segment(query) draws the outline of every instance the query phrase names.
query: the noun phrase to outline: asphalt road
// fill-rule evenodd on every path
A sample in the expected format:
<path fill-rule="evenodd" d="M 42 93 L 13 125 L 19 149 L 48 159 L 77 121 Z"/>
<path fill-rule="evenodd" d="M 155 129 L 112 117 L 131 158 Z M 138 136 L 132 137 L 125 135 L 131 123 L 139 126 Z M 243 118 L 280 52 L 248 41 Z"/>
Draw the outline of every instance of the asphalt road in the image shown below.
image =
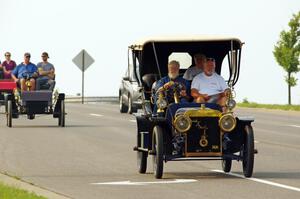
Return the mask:
<path fill-rule="evenodd" d="M 164 175 L 162 180 L 157 180 L 153 178 L 151 158 L 148 165 L 147 174 L 138 174 L 136 164 L 136 154 L 132 149 L 136 141 L 136 124 L 132 115 L 120 114 L 118 110 L 118 105 L 104 104 L 66 104 L 67 115 L 65 128 L 57 127 L 57 120 L 49 116 L 37 116 L 35 120 L 30 121 L 23 117 L 17 120 L 13 120 L 13 128 L 6 128 L 4 114 L 0 115 L 1 122 L 0 131 L 0 171 L 23 179 L 34 184 L 71 197 L 80 199 L 119 198 L 125 199 L 182 198 L 186 199 L 193 198 L 241 198 L 246 199 L 275 198 L 300 198 L 300 113 L 290 112 L 247 109 L 240 109 L 236 112 L 240 115 L 251 115 L 255 117 L 254 127 L 256 146 L 259 152 L 256 156 L 253 178 L 247 179 L 241 178 L 242 172 L 241 162 L 233 162 L 232 173 L 228 174 L 220 173 L 221 167 L 220 161 L 183 162 L 168 162 L 164 168 Z"/>

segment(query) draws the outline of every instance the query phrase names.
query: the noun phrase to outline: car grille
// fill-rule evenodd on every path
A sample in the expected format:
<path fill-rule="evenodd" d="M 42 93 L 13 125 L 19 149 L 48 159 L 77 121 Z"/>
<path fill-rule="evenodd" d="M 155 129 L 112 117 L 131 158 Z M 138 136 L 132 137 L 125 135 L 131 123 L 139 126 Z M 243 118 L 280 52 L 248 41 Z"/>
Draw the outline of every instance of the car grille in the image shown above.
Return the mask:
<path fill-rule="evenodd" d="M 213 153 L 221 153 L 222 148 L 221 143 L 221 138 L 220 129 L 218 123 L 219 118 L 217 117 L 198 117 L 196 118 L 191 118 L 193 122 L 191 128 L 187 134 L 186 133 L 185 146 L 185 150 L 186 156 L 201 156 L 201 153 L 207 153 L 202 155 L 206 156 L 210 154 L 214 156 L 217 155 Z"/>

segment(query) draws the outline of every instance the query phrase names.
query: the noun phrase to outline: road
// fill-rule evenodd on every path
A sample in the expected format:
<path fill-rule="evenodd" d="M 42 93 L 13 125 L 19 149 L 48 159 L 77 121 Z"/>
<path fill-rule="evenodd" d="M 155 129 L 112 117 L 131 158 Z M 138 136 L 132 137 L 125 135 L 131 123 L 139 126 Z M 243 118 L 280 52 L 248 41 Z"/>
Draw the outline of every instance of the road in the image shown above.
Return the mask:
<path fill-rule="evenodd" d="M 147 174 L 138 174 L 136 166 L 136 154 L 132 149 L 136 141 L 136 126 L 133 115 L 120 114 L 116 104 L 89 104 L 85 105 L 68 103 L 66 107 L 67 112 L 66 127 L 62 128 L 57 127 L 57 121 L 50 116 L 37 116 L 35 120 L 30 121 L 23 117 L 17 120 L 13 120 L 13 128 L 6 128 L 4 114 L 1 114 L 0 141 L 0 172 L 19 177 L 26 181 L 53 191 L 78 199 L 111 199 L 116 198 L 129 199 L 182 198 L 186 199 L 199 198 L 241 198 L 246 199 L 275 198 L 300 198 L 300 113 L 279 111 L 270 111 L 250 109 L 238 109 L 237 114 L 242 115 L 250 115 L 256 118 L 254 125 L 256 149 L 260 152 L 256 155 L 253 179 L 245 179 L 240 177 L 242 171 L 240 162 L 234 162 L 231 174 L 220 173 L 221 167 L 220 161 L 185 162 L 168 162 L 164 168 L 164 175 L 162 180 L 155 180 L 152 174 L 152 164 L 149 158 Z"/>

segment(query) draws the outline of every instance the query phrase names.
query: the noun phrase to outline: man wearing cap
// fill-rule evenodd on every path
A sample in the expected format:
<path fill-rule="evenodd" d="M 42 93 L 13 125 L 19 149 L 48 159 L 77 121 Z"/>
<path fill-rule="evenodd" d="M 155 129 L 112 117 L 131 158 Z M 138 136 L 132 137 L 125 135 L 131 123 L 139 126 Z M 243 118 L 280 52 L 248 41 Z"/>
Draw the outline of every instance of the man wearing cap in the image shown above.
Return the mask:
<path fill-rule="evenodd" d="M 198 53 L 194 55 L 194 58 L 195 66 L 193 66 L 187 69 L 184 74 L 183 78 L 189 81 L 192 81 L 195 76 L 202 72 L 203 72 L 203 67 L 206 61 L 206 56 L 204 54 Z"/>
<path fill-rule="evenodd" d="M 215 73 L 215 59 L 213 58 L 206 58 L 207 61 L 204 65 L 203 72 L 194 77 L 191 87 L 191 94 L 195 101 L 195 102 L 200 103 L 216 103 L 223 107 L 225 106 L 226 100 L 227 98 L 226 93 L 228 89 L 228 87 L 223 77 Z"/>
<path fill-rule="evenodd" d="M 55 69 L 53 65 L 54 64 L 49 63 L 48 60 L 49 56 L 47 52 L 43 52 L 41 56 L 42 58 L 42 62 L 40 62 L 37 64 L 39 76 L 36 81 L 37 81 L 36 85 L 36 89 L 39 90 L 44 86 L 46 86 L 48 90 L 53 90 L 55 85 L 55 79 L 54 81 L 55 75 Z"/>
<path fill-rule="evenodd" d="M 12 72 L 11 75 L 13 80 L 20 85 L 22 91 L 24 91 L 28 90 L 28 88 L 26 84 L 26 81 L 30 81 L 31 85 L 29 89 L 32 91 L 35 90 L 35 78 L 38 76 L 37 69 L 36 65 L 30 62 L 30 57 L 31 57 L 30 53 L 25 53 L 24 56 L 24 62 L 23 62 L 16 67 L 15 68 Z"/>

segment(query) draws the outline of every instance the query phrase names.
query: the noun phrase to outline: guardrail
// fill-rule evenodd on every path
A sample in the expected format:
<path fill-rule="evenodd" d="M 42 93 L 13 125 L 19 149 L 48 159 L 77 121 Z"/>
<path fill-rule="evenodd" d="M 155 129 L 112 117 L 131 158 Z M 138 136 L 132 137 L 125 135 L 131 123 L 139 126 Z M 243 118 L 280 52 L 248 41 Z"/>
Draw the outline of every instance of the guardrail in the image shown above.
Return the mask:
<path fill-rule="evenodd" d="M 118 96 L 94 96 L 90 97 L 84 97 L 84 101 L 85 103 L 92 102 L 105 102 L 114 103 L 118 103 L 119 99 Z M 66 102 L 73 103 L 81 103 L 82 99 L 82 97 L 80 96 L 66 96 L 65 99 Z"/>

